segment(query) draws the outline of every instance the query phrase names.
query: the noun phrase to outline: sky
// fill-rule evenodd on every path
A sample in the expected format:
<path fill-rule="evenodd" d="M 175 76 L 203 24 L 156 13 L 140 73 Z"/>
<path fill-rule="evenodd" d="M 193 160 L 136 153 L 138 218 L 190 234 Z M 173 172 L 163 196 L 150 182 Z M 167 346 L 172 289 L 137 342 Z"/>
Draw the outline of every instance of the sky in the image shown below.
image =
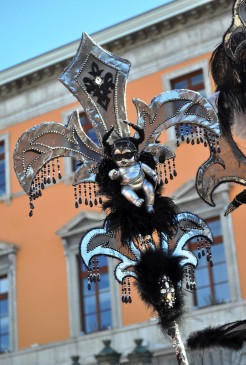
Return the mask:
<path fill-rule="evenodd" d="M 1 16 L 0 27 L 0 41 L 1 47 L 0 70 L 6 69 L 64 45 L 80 39 L 82 32 L 92 34 L 96 32 L 155 8 L 175 0 L 123 0 L 119 1 L 115 0 L 0 0 L 0 12 Z"/>

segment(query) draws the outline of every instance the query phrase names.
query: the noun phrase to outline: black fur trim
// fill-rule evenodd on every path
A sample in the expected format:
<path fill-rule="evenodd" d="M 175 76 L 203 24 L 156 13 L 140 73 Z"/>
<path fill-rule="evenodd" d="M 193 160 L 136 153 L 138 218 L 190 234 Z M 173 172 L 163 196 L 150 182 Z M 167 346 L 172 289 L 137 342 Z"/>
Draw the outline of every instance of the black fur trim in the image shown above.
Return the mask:
<path fill-rule="evenodd" d="M 245 115 L 246 111 L 246 71 L 245 67 L 246 63 L 246 51 L 245 46 L 240 52 L 238 56 L 238 63 L 228 57 L 224 49 L 223 43 L 221 43 L 215 50 L 212 55 L 210 62 L 211 72 L 217 87 L 216 90 L 220 92 L 218 100 L 218 115 L 223 136 L 225 137 L 230 144 L 234 155 L 240 160 L 244 159 L 244 156 L 234 141 L 231 130 L 233 124 L 238 115 Z"/>
<path fill-rule="evenodd" d="M 166 253 L 159 249 L 158 251 L 148 250 L 142 254 L 138 263 L 135 267 L 135 271 L 137 275 L 135 283 L 141 298 L 148 306 L 153 308 L 157 312 L 159 320 L 159 325 L 164 332 L 172 326 L 175 320 L 178 324 L 181 320 L 184 309 L 183 291 L 179 285 L 182 279 L 182 268 L 179 263 L 182 258 L 178 257 L 174 257 Z M 164 304 L 161 300 L 160 286 L 159 281 L 164 274 L 170 278 L 175 289 L 176 300 L 173 308 L 166 308 Z"/>
<path fill-rule="evenodd" d="M 228 348 L 234 350 L 240 350 L 246 340 L 246 320 L 238 321 L 226 324 L 222 326 L 212 327 L 208 327 L 202 330 L 192 333 L 189 337 L 187 341 L 187 345 L 191 350 L 195 350 L 204 349 L 212 347 L 221 347 Z"/>
<path fill-rule="evenodd" d="M 154 205 L 155 213 L 151 214 L 147 212 L 144 204 L 140 207 L 138 207 L 129 202 L 121 193 L 121 188 L 120 181 L 112 181 L 108 176 L 109 171 L 117 167 L 113 160 L 104 158 L 98 168 L 98 173 L 96 177 L 102 195 L 103 195 L 108 199 L 102 204 L 103 209 L 107 212 L 107 216 L 105 220 L 105 224 L 108 230 L 119 233 L 122 244 L 128 244 L 130 240 L 137 240 L 140 233 L 142 236 L 151 235 L 156 231 L 159 232 L 163 232 L 170 236 L 174 234 L 176 230 L 176 220 L 177 208 L 171 198 L 161 196 L 161 187 L 158 188 L 155 195 L 155 201 Z M 150 154 L 145 153 L 142 157 L 144 161 L 147 161 L 151 168 L 155 167 L 153 158 Z M 143 193 L 139 192 L 139 196 L 144 198 Z"/>

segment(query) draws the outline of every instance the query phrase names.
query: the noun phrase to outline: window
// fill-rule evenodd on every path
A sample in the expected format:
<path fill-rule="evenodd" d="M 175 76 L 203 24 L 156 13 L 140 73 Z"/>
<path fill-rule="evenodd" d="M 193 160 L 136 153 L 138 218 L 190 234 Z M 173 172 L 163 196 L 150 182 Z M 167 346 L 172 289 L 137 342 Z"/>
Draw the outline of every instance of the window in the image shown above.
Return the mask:
<path fill-rule="evenodd" d="M 16 309 L 16 255 L 17 247 L 11 244 L 7 243 L 0 242 L 0 354 L 8 352 L 17 350 L 17 332 Z"/>
<path fill-rule="evenodd" d="M 79 113 L 80 123 L 86 133 L 94 142 L 94 143 L 98 144 L 98 140 L 94 129 L 93 128 L 91 123 L 89 119 L 85 113 L 84 112 L 80 112 L 82 113 Z"/>
<path fill-rule="evenodd" d="M 6 164 L 5 147 L 5 140 L 0 140 L 0 196 L 5 195 L 6 193 Z"/>
<path fill-rule="evenodd" d="M 212 87 L 209 76 L 209 63 L 208 59 L 203 59 L 192 64 L 182 67 L 176 69 L 163 75 L 162 79 L 163 81 L 163 91 L 166 91 L 181 88 L 185 88 L 190 89 L 201 93 L 204 97 L 212 95 Z M 174 127 L 170 127 L 168 131 L 169 140 L 174 143 L 177 137 Z M 181 133 L 178 128 L 178 136 L 187 135 L 186 130 Z M 190 140 L 190 136 L 191 130 L 189 127 L 188 134 Z M 173 148 L 175 145 L 173 143 Z"/>
<path fill-rule="evenodd" d="M 98 258 L 99 263 L 100 281 L 95 283 L 91 283 L 91 290 L 88 289 L 88 274 L 87 269 L 82 262 L 80 257 L 78 257 L 79 264 L 80 268 L 79 276 L 80 288 L 80 296 L 81 318 L 81 331 L 87 334 L 93 332 L 108 329 L 112 327 L 111 302 L 109 279 L 108 266 L 106 257 L 102 256 Z"/>
<path fill-rule="evenodd" d="M 2 353 L 9 352 L 10 348 L 9 341 L 9 313 L 8 309 L 9 305 L 8 304 L 9 300 L 8 291 L 8 280 L 7 275 L 3 275 L 1 276 L 0 277 L 0 353 Z"/>
<path fill-rule="evenodd" d="M 195 271 L 195 276 L 197 288 L 194 292 L 194 307 L 200 308 L 217 304 L 226 303 L 230 301 L 230 291 L 228 277 L 225 254 L 220 217 L 218 216 L 205 220 L 212 232 L 214 237 L 214 242 L 211 249 L 213 261 L 213 266 L 206 260 L 206 256 L 202 256 Z M 198 242 L 194 242 L 190 244 L 190 249 L 194 251 L 198 255 Z M 199 250 L 201 254 L 201 246 Z"/>
<path fill-rule="evenodd" d="M 203 74 L 203 70 L 199 68 L 199 70 L 181 76 L 173 79 L 171 81 L 171 88 L 174 89 L 188 89 L 193 90 L 198 92 L 202 95 L 205 96 L 205 87 Z"/>
<path fill-rule="evenodd" d="M 190 73 L 176 78 L 171 80 L 171 88 L 174 89 L 188 89 L 193 90 L 198 92 L 202 95 L 205 96 L 205 87 L 203 73 L 203 69 L 198 70 Z M 195 137 L 201 134 L 198 128 L 194 126 L 188 125 L 177 125 L 175 128 L 175 133 L 177 140 L 181 139 L 181 141 L 182 141 L 186 140 L 189 144 L 190 139 L 192 139 L 194 144 L 194 137 Z M 179 145 L 178 141 L 177 144 Z"/>
<path fill-rule="evenodd" d="M 79 245 L 83 234 L 92 228 L 101 226 L 102 221 L 105 217 L 104 213 L 88 211 L 82 211 L 56 233 L 61 237 L 65 252 L 67 271 L 68 294 L 69 304 L 69 311 L 70 333 L 72 337 L 99 331 L 98 335 L 100 338 L 100 331 L 112 328 L 117 328 L 121 326 L 121 298 L 117 295 L 113 294 L 119 290 L 119 284 L 115 279 L 113 274 L 116 262 L 112 259 L 107 260 L 107 258 L 103 256 L 98 257 L 99 263 L 99 271 L 101 275 L 101 279 L 99 283 L 91 283 L 91 290 L 88 290 L 88 274 L 87 269 L 83 264 L 79 252 Z"/>
<path fill-rule="evenodd" d="M 181 185 L 171 196 L 179 207 L 180 211 L 189 211 L 200 216 L 209 225 L 214 237 L 214 242 L 211 247 L 214 266 L 210 267 L 207 262 L 205 256 L 198 260 L 198 265 L 195 271 L 197 286 L 196 293 L 187 293 L 187 306 L 195 308 L 204 308 L 214 305 L 213 309 L 214 313 L 224 311 L 223 307 L 215 304 L 228 303 L 227 306 L 233 308 L 235 302 L 241 301 L 241 292 L 237 258 L 233 229 L 232 216 L 224 217 L 224 212 L 225 208 L 230 202 L 229 192 L 230 188 L 230 184 L 222 184 L 219 188 L 215 190 L 213 196 L 216 207 L 211 207 L 199 198 L 195 186 L 195 179 L 193 178 Z M 224 315 L 226 321 L 231 322 L 230 314 L 226 312 Z M 196 251 L 198 247 L 194 241 L 190 248 Z M 194 311 L 194 316 L 200 316 L 196 311 Z M 210 313 L 209 309 L 204 309 L 205 312 Z"/>

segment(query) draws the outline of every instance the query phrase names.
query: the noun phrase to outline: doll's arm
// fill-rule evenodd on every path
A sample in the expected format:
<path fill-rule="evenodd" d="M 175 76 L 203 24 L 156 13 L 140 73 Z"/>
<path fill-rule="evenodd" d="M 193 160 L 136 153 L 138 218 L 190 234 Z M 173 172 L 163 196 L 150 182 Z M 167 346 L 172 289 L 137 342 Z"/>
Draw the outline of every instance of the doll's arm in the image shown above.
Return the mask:
<path fill-rule="evenodd" d="M 117 180 L 120 176 L 120 172 L 115 169 L 114 169 L 110 171 L 109 171 L 108 175 L 111 180 Z"/>
<path fill-rule="evenodd" d="M 157 186 L 158 180 L 158 176 L 154 170 L 147 165 L 143 163 L 141 163 L 141 167 L 144 172 L 153 179 Z"/>

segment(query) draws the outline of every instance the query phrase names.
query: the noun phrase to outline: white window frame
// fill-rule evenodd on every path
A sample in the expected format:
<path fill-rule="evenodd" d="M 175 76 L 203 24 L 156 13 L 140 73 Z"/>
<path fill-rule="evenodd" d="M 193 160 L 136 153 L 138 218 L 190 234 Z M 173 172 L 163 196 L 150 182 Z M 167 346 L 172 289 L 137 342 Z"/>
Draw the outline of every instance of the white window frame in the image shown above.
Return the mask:
<path fill-rule="evenodd" d="M 0 276 L 7 275 L 8 281 L 8 303 L 9 325 L 9 338 L 10 352 L 14 352 L 18 350 L 17 328 L 17 302 L 16 298 L 17 293 L 16 284 L 16 258 L 17 246 L 8 243 L 0 242 Z"/>
<path fill-rule="evenodd" d="M 230 201 L 229 196 L 230 184 L 221 184 L 213 194 L 214 201 L 217 206 L 213 207 L 210 206 L 199 197 L 195 188 L 195 180 L 191 179 L 189 182 L 180 187 L 177 191 L 172 194 L 172 198 L 179 207 L 180 211 L 188 211 L 198 215 L 203 219 L 211 218 L 215 216 L 219 216 L 221 225 L 224 247 L 226 260 L 226 264 L 228 275 L 228 279 L 230 291 L 230 303 L 241 301 L 241 291 L 239 275 L 235 241 L 234 237 L 232 219 L 231 214 L 226 217 L 224 215 L 225 209 Z M 201 311 L 203 308 L 199 308 Z"/>
<path fill-rule="evenodd" d="M 209 59 L 205 59 L 200 61 L 193 64 L 187 65 L 188 66 L 178 68 L 173 71 L 163 75 L 162 78 L 163 91 L 168 91 L 172 90 L 172 85 L 171 87 L 172 80 L 186 75 L 192 73 L 201 69 L 203 72 L 203 76 L 206 96 L 209 97 L 212 93 L 212 87 L 209 75 Z M 171 128 L 168 132 L 168 139 L 169 143 L 175 141 L 175 146 L 176 144 L 176 138 L 174 128 Z"/>
<path fill-rule="evenodd" d="M 71 337 L 75 337 L 86 334 L 81 331 L 80 293 L 79 282 L 78 262 L 76 257 L 79 253 L 79 247 L 78 242 L 71 243 L 71 238 L 77 236 L 78 234 L 82 237 L 86 231 L 95 227 L 100 227 L 105 216 L 103 213 L 91 212 L 85 211 L 78 214 L 73 220 L 69 222 L 63 227 L 57 233 L 61 238 L 65 253 L 66 260 L 68 293 L 69 313 L 70 333 Z M 115 294 L 119 292 L 119 285 L 114 276 L 114 269 L 117 262 L 110 258 L 108 260 L 108 270 L 111 298 L 112 320 L 113 328 L 118 328 L 122 326 L 121 317 L 121 313 L 120 296 Z"/>
<path fill-rule="evenodd" d="M 5 187 L 6 189 L 4 194 L 2 195 L 0 195 L 0 201 L 6 200 L 9 204 L 10 196 L 10 154 L 9 137 L 9 133 L 5 133 L 0 135 L 0 141 L 4 141 L 4 147 L 5 165 Z"/>

